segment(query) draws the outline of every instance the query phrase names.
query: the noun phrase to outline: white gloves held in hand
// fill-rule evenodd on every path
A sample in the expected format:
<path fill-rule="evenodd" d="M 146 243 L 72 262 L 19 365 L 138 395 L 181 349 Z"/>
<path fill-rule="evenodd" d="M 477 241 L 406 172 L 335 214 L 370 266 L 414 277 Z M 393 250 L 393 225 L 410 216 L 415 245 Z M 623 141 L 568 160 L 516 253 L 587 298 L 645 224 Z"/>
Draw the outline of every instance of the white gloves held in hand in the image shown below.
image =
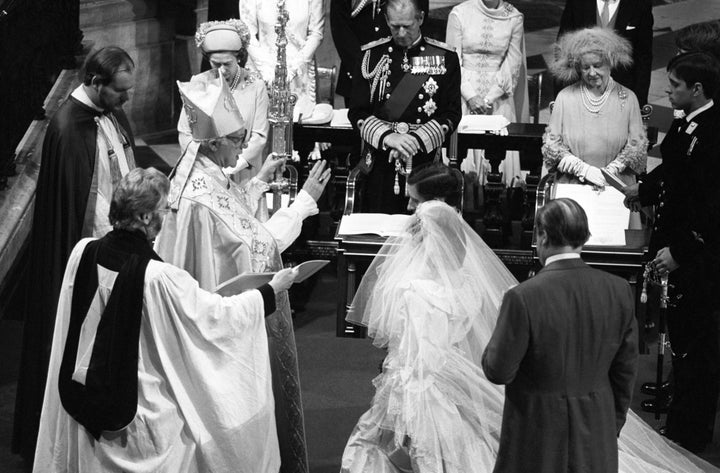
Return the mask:
<path fill-rule="evenodd" d="M 573 175 L 594 185 L 603 187 L 607 184 L 599 168 L 590 165 L 586 163 L 579 158 L 574 156 L 566 156 L 559 161 L 557 168 L 560 172 Z"/>

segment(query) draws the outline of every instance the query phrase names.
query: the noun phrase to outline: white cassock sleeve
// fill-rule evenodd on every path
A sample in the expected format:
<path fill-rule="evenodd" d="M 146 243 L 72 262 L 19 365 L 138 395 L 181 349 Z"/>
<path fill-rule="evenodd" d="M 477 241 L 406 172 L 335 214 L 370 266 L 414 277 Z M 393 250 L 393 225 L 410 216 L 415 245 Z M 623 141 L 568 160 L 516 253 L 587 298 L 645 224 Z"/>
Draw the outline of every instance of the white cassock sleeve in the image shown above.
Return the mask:
<path fill-rule="evenodd" d="M 287 249 L 301 233 L 303 219 L 318 213 L 317 203 L 312 198 L 306 191 L 301 190 L 298 194 L 294 202 L 288 207 L 284 207 L 275 212 L 271 218 L 263 224 L 277 242 L 278 249 L 281 253 Z"/>

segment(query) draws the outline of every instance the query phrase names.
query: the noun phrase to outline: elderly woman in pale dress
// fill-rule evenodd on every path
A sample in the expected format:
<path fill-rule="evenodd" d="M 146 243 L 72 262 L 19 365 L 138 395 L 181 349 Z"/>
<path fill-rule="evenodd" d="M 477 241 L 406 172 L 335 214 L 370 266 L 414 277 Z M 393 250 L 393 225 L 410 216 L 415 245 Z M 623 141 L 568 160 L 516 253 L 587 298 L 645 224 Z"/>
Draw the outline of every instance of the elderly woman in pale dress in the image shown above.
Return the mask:
<path fill-rule="evenodd" d="M 642 121 L 638 100 L 631 90 L 613 80 L 610 71 L 616 67 L 629 65 L 632 61 L 630 44 L 610 29 L 596 27 L 574 31 L 562 36 L 556 46 L 556 61 L 550 65 L 551 72 L 564 83 L 572 83 L 558 93 L 549 123 L 543 138 L 542 152 L 547 170 L 558 174 L 557 182 L 581 182 L 603 187 L 607 184 L 601 169 L 628 184 L 635 183 L 637 175 L 646 169 L 648 141 Z M 629 228 L 640 228 L 639 213 L 631 213 Z"/>
<path fill-rule="evenodd" d="M 455 47 L 460 58 L 462 74 L 461 90 L 463 115 L 472 114 L 489 114 L 502 115 L 511 122 L 523 122 L 528 120 L 528 111 L 523 16 L 515 7 L 503 0 L 468 0 L 453 8 L 448 18 L 446 37 L 447 43 Z M 520 175 L 519 154 L 515 151 L 509 151 L 501 166 L 505 182 L 509 184 L 514 177 Z M 485 166 L 483 151 L 474 150 L 463 163 L 463 171 L 478 171 L 482 183 Z"/>
<path fill-rule="evenodd" d="M 610 29 L 592 28 L 575 31 L 562 36 L 557 45 L 556 60 L 549 68 L 557 78 L 566 83 L 573 82 L 558 94 L 543 141 L 542 152 L 548 171 L 558 171 L 560 182 L 585 182 L 602 187 L 607 184 L 601 169 L 617 177 L 628 185 L 634 183 L 637 175 L 646 169 L 648 141 L 641 117 L 638 100 L 631 90 L 614 81 L 610 74 L 612 68 L 631 64 L 631 45 Z"/>

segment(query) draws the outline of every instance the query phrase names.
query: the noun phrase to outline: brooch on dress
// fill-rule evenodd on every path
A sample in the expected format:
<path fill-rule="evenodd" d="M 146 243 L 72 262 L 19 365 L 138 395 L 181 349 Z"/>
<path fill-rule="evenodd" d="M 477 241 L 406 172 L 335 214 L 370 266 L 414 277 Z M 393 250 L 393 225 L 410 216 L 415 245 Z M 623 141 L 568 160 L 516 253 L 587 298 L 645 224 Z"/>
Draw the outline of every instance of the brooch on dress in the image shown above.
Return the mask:
<path fill-rule="evenodd" d="M 624 88 L 620 86 L 618 94 L 620 101 L 620 105 L 621 109 L 623 109 L 626 103 L 628 95 Z"/>

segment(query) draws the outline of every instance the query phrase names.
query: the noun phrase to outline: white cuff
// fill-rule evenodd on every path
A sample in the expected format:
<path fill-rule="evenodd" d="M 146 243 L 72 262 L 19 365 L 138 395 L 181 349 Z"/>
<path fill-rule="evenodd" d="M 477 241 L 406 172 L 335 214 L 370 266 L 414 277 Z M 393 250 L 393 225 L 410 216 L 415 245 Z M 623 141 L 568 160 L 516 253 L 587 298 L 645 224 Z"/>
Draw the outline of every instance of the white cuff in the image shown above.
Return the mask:
<path fill-rule="evenodd" d="M 297 212 L 302 220 L 310 216 L 318 214 L 319 210 L 315 201 L 305 190 L 301 190 L 296 197 L 294 201 L 290 206 L 291 209 Z"/>
<path fill-rule="evenodd" d="M 250 195 L 252 199 L 256 200 L 260 198 L 263 194 L 269 190 L 269 184 L 261 180 L 256 177 L 254 177 L 249 180 L 245 186 L 246 192 Z"/>

